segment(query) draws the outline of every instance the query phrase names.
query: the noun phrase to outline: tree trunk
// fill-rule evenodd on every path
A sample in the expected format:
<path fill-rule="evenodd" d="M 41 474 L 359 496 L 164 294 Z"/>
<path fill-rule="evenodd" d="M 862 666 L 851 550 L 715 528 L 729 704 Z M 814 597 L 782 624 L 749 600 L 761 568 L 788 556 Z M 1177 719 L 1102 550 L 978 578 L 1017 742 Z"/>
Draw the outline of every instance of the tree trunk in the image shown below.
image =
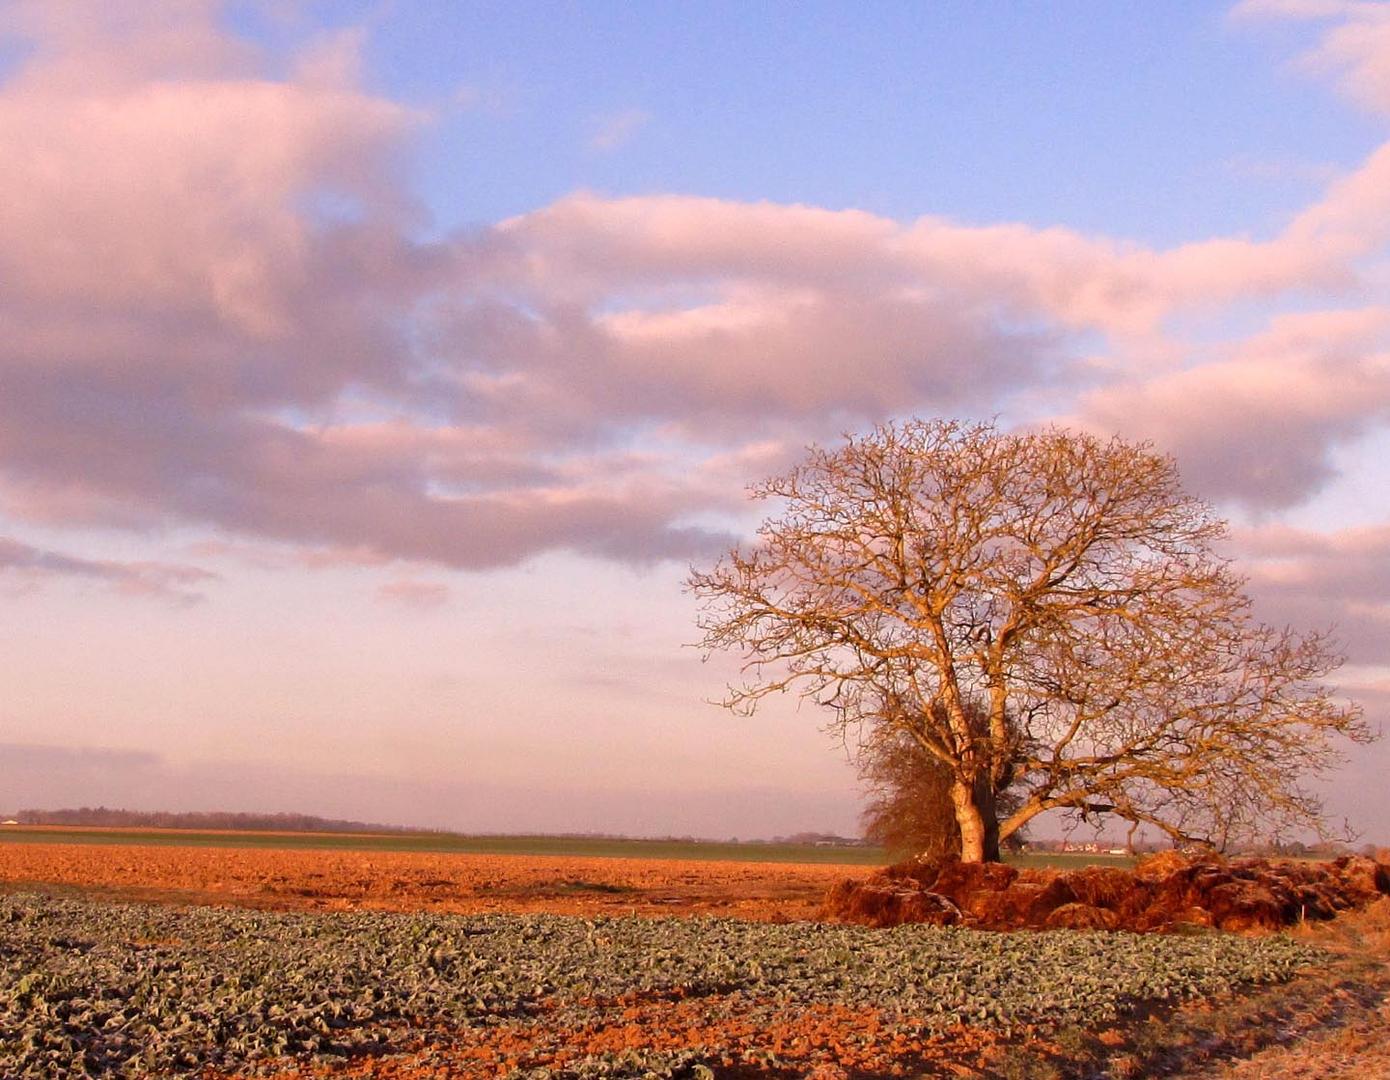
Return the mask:
<path fill-rule="evenodd" d="M 983 861 L 996 862 L 1002 861 L 1000 842 L 1000 827 L 995 787 L 989 771 L 984 771 L 978 779 L 975 788 L 976 802 L 984 828 Z"/>
<path fill-rule="evenodd" d="M 997 862 L 1001 860 L 999 829 L 993 788 L 986 773 L 972 785 L 957 781 L 952 784 L 951 794 L 961 838 L 961 860 L 965 862 Z"/>

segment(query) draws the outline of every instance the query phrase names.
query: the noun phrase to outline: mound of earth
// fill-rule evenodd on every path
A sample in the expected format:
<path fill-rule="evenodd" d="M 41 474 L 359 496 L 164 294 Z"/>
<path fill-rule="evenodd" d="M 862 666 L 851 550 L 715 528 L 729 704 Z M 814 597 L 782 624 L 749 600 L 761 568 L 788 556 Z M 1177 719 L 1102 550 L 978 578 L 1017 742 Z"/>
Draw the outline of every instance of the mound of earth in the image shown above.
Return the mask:
<path fill-rule="evenodd" d="M 914 860 L 892 866 L 865 879 L 848 879 L 831 888 L 820 915 L 826 919 L 880 928 L 913 922 L 999 930 L 1064 928 L 1147 931 L 1170 931 L 1195 925 L 1235 931 L 1272 931 L 1306 920 L 1330 919 L 1339 912 L 1361 908 L 1390 892 L 1390 866 L 1369 858 L 1349 856 L 1326 862 L 1186 856 L 1164 851 L 1142 860 L 1131 870 L 1096 865 L 1073 870 L 1019 869 L 1003 864 L 972 864 L 951 860 Z"/>

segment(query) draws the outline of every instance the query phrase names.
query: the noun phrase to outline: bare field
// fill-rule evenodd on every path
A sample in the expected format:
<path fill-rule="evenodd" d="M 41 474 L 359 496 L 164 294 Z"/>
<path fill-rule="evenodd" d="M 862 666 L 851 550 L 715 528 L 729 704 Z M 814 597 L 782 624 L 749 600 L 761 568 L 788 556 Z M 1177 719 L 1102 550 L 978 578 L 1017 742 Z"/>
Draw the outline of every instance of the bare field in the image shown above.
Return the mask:
<path fill-rule="evenodd" d="M 830 885 L 864 870 L 840 865 L 729 862 L 591 857 L 456 854 L 37 843 L 0 845 L 0 882 L 14 885 L 38 883 L 71 887 L 113 896 L 284 909 L 431 911 L 466 914 L 496 913 L 625 914 L 653 915 L 710 914 L 763 921 L 812 919 Z"/>

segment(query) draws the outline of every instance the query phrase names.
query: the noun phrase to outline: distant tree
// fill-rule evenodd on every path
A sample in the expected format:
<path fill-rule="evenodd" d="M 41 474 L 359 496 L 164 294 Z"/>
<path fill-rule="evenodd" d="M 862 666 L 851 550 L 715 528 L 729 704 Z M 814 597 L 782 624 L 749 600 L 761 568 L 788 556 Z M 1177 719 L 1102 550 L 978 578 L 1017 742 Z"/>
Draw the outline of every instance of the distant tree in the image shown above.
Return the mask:
<path fill-rule="evenodd" d="M 865 784 L 868 799 L 861 818 L 865 839 L 884 848 L 892 860 L 910 857 L 958 857 L 961 850 L 961 836 L 951 795 L 952 773 L 934 757 L 922 753 L 920 747 L 897 727 L 883 727 L 876 738 L 860 747 L 858 756 L 860 780 Z M 1020 803 L 1017 793 L 1006 789 L 993 794 L 1001 815 L 1011 813 Z M 1004 846 L 1018 848 L 1026 837 L 1022 828 L 1003 841 Z M 971 721 L 979 722 L 985 719 L 976 708 Z"/>
<path fill-rule="evenodd" d="M 96 827 L 197 829 L 249 831 L 401 833 L 426 831 L 398 826 L 325 818 L 307 814 L 280 812 L 276 813 L 136 811 L 99 806 L 52 810 L 22 809 L 17 815 L 24 824 L 85 826 Z"/>
<path fill-rule="evenodd" d="M 949 773 L 951 801 L 966 861 L 998 858 L 1001 841 L 1047 810 L 1091 820 L 1104 814 L 1158 827 L 1176 843 L 1228 843 L 1235 837 L 1322 824 L 1321 803 L 1302 783 L 1339 762 L 1334 739 L 1372 740 L 1357 707 L 1338 702 L 1323 680 L 1342 662 L 1323 634 L 1303 636 L 1256 622 L 1239 578 L 1212 548 L 1226 530 L 1207 505 L 1182 492 L 1174 462 L 1147 447 L 1058 430 L 1006 435 L 987 424 L 913 420 L 879 428 L 834 450 L 813 448 L 803 464 L 754 488 L 753 496 L 778 504 L 753 546 L 736 548 L 710 570 L 692 570 L 687 583 L 702 602 L 703 646 L 742 653 L 746 680 L 725 701 L 732 708 L 750 712 L 768 695 L 793 691 L 827 708 L 831 734 L 895 732 Z M 998 793 L 1018 790 L 1017 808 L 1000 808 Z"/>
<path fill-rule="evenodd" d="M 905 737 L 897 736 L 878 748 L 877 752 L 861 761 L 860 775 L 868 789 L 869 800 L 861 818 L 865 839 L 884 848 L 893 861 L 915 855 L 927 858 L 958 855 L 961 847 L 960 833 L 951 797 L 951 774 L 942 764 L 924 755 Z"/>

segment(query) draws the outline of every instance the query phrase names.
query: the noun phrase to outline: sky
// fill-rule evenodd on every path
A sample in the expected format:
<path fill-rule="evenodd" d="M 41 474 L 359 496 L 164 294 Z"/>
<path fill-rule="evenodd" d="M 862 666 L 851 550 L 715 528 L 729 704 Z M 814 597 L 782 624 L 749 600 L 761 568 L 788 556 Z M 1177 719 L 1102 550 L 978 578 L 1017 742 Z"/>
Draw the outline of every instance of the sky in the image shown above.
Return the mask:
<path fill-rule="evenodd" d="M 1160 4 L 1145 11 L 1092 3 L 683 4 L 0 0 L 0 807 L 286 810 L 471 831 L 589 831 L 718 837 L 857 830 L 860 796 L 852 760 L 812 709 L 786 700 L 741 719 L 712 704 L 736 671 L 732 657 L 701 657 L 684 575 L 750 534 L 759 519 L 744 490 L 820 445 L 892 418 L 941 416 L 1045 424 L 1153 442 L 1232 526 L 1230 549 L 1262 619 L 1307 630 L 1332 626 L 1348 657 L 1336 685 L 1380 724 L 1390 713 L 1390 3 L 1332 0 Z M 1329 810 L 1371 839 L 1390 840 L 1390 741 L 1355 751 L 1325 792 Z"/>

